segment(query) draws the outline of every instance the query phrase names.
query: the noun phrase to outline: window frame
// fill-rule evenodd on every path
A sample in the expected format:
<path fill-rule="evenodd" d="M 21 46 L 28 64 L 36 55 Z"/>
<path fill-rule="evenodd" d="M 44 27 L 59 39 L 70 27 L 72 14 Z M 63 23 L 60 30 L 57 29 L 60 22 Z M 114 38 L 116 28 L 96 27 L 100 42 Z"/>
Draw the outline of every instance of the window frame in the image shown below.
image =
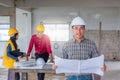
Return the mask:
<path fill-rule="evenodd" d="M 69 31 L 69 24 L 68 24 L 67 23 L 65 24 L 65 23 L 58 23 L 57 24 L 55 23 L 55 24 L 54 23 L 47 23 L 43 25 L 45 26 L 45 32 L 44 33 L 47 34 L 52 42 L 56 42 L 57 41 L 57 42 L 60 41 L 61 42 L 61 41 L 68 41 L 69 40 L 70 31 Z M 67 26 L 67 28 L 65 30 L 68 30 L 68 33 L 67 34 L 69 34 L 67 35 L 67 39 L 65 40 L 62 39 L 62 40 L 59 40 L 59 38 L 57 38 L 57 34 L 56 33 L 60 34 L 60 32 L 57 32 L 61 30 L 61 31 L 65 29 L 62 29 L 62 26 L 60 30 L 58 28 L 60 28 L 60 25 L 64 25 L 64 26 Z M 53 35 L 52 36 L 54 37 L 51 39 L 51 36 L 49 35 L 50 33 L 49 32 L 48 33 L 46 33 L 48 30 L 46 30 L 48 26 L 49 27 L 49 25 L 53 25 L 54 27 L 52 27 L 51 31 Z M 53 29 L 53 31 L 52 30 Z M 61 32 L 61 33 L 63 33 Z M 54 34 L 53 33 L 54 33 Z M 66 37 L 65 37 L 66 38 Z M 54 38 L 54 39 L 53 38 Z"/>
<path fill-rule="evenodd" d="M 2 18 L 0 21 L 0 42 L 5 42 L 9 40 L 8 31 L 10 27 L 10 16 L 0 16 Z M 4 33 L 3 32 L 6 30 L 6 32 Z M 3 37 L 5 35 L 5 37 Z M 2 20 L 2 19 L 4 19 Z M 4 27 L 3 27 L 4 26 Z M 3 31 L 3 32 L 2 31 Z M 4 39 L 5 38 L 5 39 Z"/>

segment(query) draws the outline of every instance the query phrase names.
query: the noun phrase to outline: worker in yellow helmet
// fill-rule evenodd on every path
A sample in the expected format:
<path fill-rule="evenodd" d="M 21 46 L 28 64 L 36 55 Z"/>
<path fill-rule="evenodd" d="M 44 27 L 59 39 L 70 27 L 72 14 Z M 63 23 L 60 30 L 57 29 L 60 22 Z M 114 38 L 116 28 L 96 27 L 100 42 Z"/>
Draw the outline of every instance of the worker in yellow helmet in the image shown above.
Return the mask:
<path fill-rule="evenodd" d="M 35 29 L 36 29 L 37 32 L 44 32 L 45 29 L 43 24 L 38 24 L 40 25 L 37 25 Z"/>
<path fill-rule="evenodd" d="M 35 29 L 36 29 L 36 34 L 32 35 L 29 45 L 29 47 L 27 53 L 27 57 L 28 55 L 29 56 L 34 45 L 35 49 L 35 57 L 37 61 L 40 57 L 41 58 L 45 61 L 43 62 L 47 62 L 48 58 L 50 58 L 50 61 L 53 62 L 52 50 L 51 49 L 50 41 L 49 37 L 45 34 L 44 33 L 45 28 L 43 24 L 38 24 L 40 25 L 37 25 Z M 45 74 L 43 73 L 38 73 L 38 80 L 44 80 L 44 78 Z M 27 58 L 28 61 L 28 57 Z"/>
<path fill-rule="evenodd" d="M 10 28 L 8 32 L 8 36 L 10 36 L 10 39 L 7 41 L 5 50 L 4 51 L 3 59 L 3 63 L 2 63 L 4 67 L 8 69 L 8 80 L 9 80 L 10 76 L 10 74 L 9 69 L 13 67 L 14 66 L 14 62 L 18 61 L 23 57 L 25 53 L 21 52 L 20 51 L 18 48 L 16 41 L 18 39 L 18 35 L 19 33 L 17 29 L 15 28 Z M 15 80 L 20 80 L 20 77 L 18 72 L 16 72 L 15 75 Z"/>

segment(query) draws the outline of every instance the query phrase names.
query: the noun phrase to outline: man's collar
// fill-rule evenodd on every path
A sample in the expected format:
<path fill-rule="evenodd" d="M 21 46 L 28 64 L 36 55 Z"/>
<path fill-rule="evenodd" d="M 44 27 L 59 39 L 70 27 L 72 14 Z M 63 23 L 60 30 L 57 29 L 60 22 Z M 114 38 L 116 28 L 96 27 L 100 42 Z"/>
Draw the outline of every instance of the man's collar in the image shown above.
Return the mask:
<path fill-rule="evenodd" d="M 80 42 L 84 41 L 85 39 L 85 37 L 83 37 Z M 77 42 L 75 38 L 73 38 L 73 42 Z"/>

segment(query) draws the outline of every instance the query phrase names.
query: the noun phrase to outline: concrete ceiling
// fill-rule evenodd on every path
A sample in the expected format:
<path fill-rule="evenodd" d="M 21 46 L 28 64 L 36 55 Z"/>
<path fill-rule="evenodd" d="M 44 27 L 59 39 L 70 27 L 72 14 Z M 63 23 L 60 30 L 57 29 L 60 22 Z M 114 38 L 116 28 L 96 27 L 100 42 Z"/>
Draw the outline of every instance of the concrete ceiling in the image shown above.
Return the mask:
<path fill-rule="evenodd" d="M 0 6 L 7 7 L 13 7 L 14 3 L 14 0 L 0 0 Z"/>
<path fill-rule="evenodd" d="M 120 0 L 16 0 L 15 1 L 17 1 L 16 4 L 17 7 L 24 8 L 32 8 L 47 7 L 120 7 Z M 3 6 L 7 7 L 11 7 L 15 4 L 13 4 L 14 2 L 14 0 L 0 0 L 0 5 Z"/>
<path fill-rule="evenodd" d="M 16 4 L 20 7 L 30 7 L 34 8 L 43 7 L 61 7 L 72 6 L 75 7 L 73 6 L 77 7 L 75 6 L 82 7 L 120 7 L 120 0 L 18 0 L 18 4 Z"/>

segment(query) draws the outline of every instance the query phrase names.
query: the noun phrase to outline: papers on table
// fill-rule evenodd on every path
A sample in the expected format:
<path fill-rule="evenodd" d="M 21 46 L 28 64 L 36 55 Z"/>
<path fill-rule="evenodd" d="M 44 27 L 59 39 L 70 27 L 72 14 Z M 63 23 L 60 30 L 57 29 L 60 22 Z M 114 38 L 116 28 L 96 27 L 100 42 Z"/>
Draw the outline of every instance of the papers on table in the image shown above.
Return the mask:
<path fill-rule="evenodd" d="M 35 64 L 37 63 L 34 61 L 22 61 L 20 62 L 15 62 L 14 67 L 14 68 L 27 69 L 52 69 L 52 67 L 53 63 L 45 63 L 45 64 L 40 66 Z M 32 62 L 33 62 L 33 63 L 32 64 Z"/>
<path fill-rule="evenodd" d="M 101 55 L 101 56 L 89 59 L 85 60 L 77 60 L 63 59 L 56 56 L 55 57 L 55 63 L 57 66 L 56 73 L 95 73 L 99 75 L 103 76 L 104 72 L 103 74 L 103 71 L 101 71 L 101 68 L 104 64 L 104 55 Z"/>
<path fill-rule="evenodd" d="M 24 61 L 16 62 L 14 63 L 14 67 L 29 67 L 36 66 L 36 61 L 34 60 L 30 60 L 28 61 Z"/>

